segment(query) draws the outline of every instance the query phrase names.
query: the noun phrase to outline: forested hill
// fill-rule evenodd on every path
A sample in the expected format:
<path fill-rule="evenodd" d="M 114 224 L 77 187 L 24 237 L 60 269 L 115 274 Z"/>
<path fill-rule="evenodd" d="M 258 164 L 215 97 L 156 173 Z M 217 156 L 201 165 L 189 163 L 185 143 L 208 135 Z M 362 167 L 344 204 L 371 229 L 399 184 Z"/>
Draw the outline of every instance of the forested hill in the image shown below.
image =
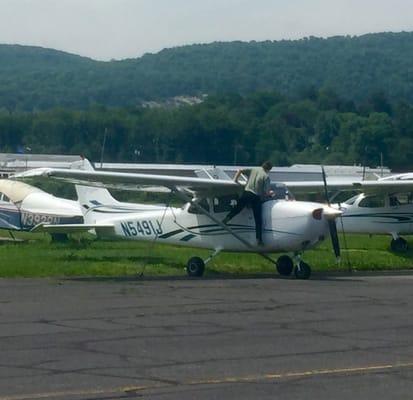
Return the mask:
<path fill-rule="evenodd" d="M 149 100 L 159 100 L 175 96 L 223 93 L 235 93 L 246 94 L 257 91 L 274 90 L 295 97 L 322 88 L 333 89 L 341 98 L 362 102 L 372 94 L 381 92 L 392 100 L 403 99 L 413 103 L 413 32 L 371 34 L 357 37 L 311 38 L 293 41 L 235 42 L 185 46 L 164 50 L 156 54 L 147 54 L 140 58 L 120 61 L 102 62 L 53 50 L 24 46 L 0 45 L 0 107 L 9 110 L 38 110 L 56 107 L 84 108 L 94 104 L 103 104 L 109 106 L 134 106 Z"/>

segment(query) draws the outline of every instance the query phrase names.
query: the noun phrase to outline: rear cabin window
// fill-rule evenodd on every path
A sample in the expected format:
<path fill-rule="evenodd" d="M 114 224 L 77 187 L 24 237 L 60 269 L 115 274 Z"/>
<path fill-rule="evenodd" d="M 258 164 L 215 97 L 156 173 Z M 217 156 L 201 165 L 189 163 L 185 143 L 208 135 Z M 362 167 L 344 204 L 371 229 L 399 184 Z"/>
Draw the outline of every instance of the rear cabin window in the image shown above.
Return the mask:
<path fill-rule="evenodd" d="M 368 196 L 361 200 L 359 204 L 359 207 L 374 208 L 380 208 L 385 206 L 384 197 L 382 196 Z"/>
<path fill-rule="evenodd" d="M 238 197 L 235 197 L 232 195 L 228 196 L 224 196 L 216 198 L 215 197 L 213 201 L 214 213 L 216 213 L 229 212 L 232 208 L 236 206 L 237 204 Z"/>
<path fill-rule="evenodd" d="M 389 205 L 391 206 L 395 206 L 411 204 L 413 203 L 413 193 L 400 193 L 398 194 L 389 196 Z"/>

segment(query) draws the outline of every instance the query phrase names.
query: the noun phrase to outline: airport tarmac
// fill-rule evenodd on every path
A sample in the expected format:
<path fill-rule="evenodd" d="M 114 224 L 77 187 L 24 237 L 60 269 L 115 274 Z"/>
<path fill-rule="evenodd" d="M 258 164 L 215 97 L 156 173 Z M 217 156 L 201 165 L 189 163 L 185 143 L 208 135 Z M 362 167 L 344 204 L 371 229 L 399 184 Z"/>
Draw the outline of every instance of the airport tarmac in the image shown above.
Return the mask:
<path fill-rule="evenodd" d="M 0 279 L 0 400 L 23 400 L 46 399 L 60 400 L 163 399 L 347 399 L 411 399 L 413 388 L 413 274 L 357 275 L 348 276 L 315 277 L 307 281 L 264 277 L 243 279 L 68 279 Z"/>

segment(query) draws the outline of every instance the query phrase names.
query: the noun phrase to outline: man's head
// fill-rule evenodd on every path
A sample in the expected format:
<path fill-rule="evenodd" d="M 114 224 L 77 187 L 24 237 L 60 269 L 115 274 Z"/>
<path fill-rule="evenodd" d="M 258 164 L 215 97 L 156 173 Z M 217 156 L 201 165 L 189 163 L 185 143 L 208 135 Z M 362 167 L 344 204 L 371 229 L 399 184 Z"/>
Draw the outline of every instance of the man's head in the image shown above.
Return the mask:
<path fill-rule="evenodd" d="M 266 161 L 262 164 L 262 168 L 267 172 L 268 172 L 272 169 L 273 165 L 272 165 L 271 161 Z"/>

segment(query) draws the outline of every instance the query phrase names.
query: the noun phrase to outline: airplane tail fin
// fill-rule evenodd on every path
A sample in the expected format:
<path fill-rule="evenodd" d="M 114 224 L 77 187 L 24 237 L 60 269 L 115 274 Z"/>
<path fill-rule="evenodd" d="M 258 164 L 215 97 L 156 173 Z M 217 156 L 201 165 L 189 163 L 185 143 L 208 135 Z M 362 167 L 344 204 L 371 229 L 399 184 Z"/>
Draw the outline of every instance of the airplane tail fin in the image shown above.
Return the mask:
<path fill-rule="evenodd" d="M 107 189 L 99 186 L 94 186 L 92 182 L 90 185 L 75 185 L 79 203 L 84 217 L 85 224 L 100 224 L 105 223 L 105 221 L 122 214 L 164 210 L 165 206 L 164 204 L 154 205 L 149 205 L 145 204 L 120 202 L 113 197 Z M 94 170 L 93 166 L 87 159 L 83 159 L 72 164 L 74 168 L 92 171 Z"/>
<path fill-rule="evenodd" d="M 96 213 L 94 213 L 93 221 L 90 221 L 91 217 L 89 211 L 94 208 L 108 206 L 119 206 L 120 202 L 115 199 L 106 188 L 80 185 L 75 185 L 75 186 L 80 206 L 84 217 L 85 223 L 92 223 L 96 222 Z M 82 159 L 71 164 L 71 169 L 77 169 L 89 171 L 93 171 L 95 169 L 88 159 Z M 103 213 L 102 218 L 106 215 Z"/>
<path fill-rule="evenodd" d="M 70 165 L 70 169 L 75 169 L 82 170 L 93 171 L 95 170 L 93 166 L 89 160 L 85 158 L 82 158 L 82 159 L 71 163 Z"/>
<path fill-rule="evenodd" d="M 98 187 L 78 185 L 75 185 L 76 190 L 79 202 L 81 206 L 84 215 L 91 207 L 100 206 L 118 206 L 120 203 L 115 199 L 112 196 L 107 189 Z"/>

